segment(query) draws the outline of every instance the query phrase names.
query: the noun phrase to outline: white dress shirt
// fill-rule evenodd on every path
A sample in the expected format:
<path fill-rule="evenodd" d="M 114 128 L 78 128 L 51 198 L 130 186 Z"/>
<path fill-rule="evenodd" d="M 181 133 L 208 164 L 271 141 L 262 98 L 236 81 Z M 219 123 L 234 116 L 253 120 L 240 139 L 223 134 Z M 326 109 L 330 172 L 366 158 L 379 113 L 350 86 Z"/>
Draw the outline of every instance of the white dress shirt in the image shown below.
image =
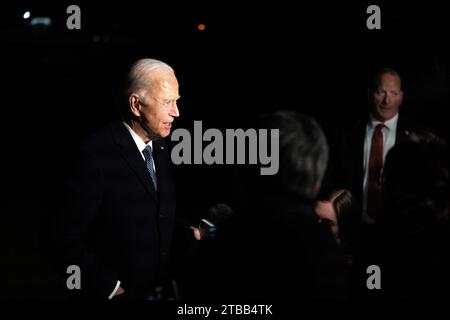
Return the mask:
<path fill-rule="evenodd" d="M 145 157 L 143 152 L 146 146 L 148 145 L 152 148 L 152 152 L 154 150 L 153 147 L 151 139 L 147 144 L 133 131 L 133 130 L 127 123 L 123 122 L 124 125 L 130 133 L 135 143 L 139 150 L 144 161 L 145 161 Z M 153 160 L 153 168 L 156 175 L 156 173 L 155 162 Z"/>
<path fill-rule="evenodd" d="M 363 222 L 367 224 L 372 224 L 376 221 L 367 215 L 367 203 L 368 181 L 368 175 L 370 154 L 371 148 L 372 136 L 377 125 L 383 122 L 377 120 L 371 115 L 366 127 L 364 146 L 363 169 L 363 197 L 362 218 Z M 395 145 L 398 119 L 398 114 L 391 119 L 383 123 L 386 126 L 382 129 L 383 139 L 383 163 L 384 165 L 385 158 L 389 150 Z"/>

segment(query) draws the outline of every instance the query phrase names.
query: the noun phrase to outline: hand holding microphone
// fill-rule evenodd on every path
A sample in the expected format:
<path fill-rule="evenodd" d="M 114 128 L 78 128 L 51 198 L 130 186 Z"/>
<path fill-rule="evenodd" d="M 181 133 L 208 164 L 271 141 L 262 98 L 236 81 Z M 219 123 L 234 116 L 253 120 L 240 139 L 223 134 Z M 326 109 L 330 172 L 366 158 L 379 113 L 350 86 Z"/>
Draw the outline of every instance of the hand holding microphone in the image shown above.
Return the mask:
<path fill-rule="evenodd" d="M 190 227 L 193 231 L 194 237 L 198 240 L 202 240 L 215 237 L 217 233 L 217 225 L 221 224 L 232 216 L 235 212 L 226 204 L 220 203 L 210 207 L 208 211 L 208 217 L 201 220 L 198 228 L 194 227 Z"/>
<path fill-rule="evenodd" d="M 215 237 L 217 230 L 217 226 L 213 223 L 210 221 L 206 219 L 202 219 L 199 224 L 199 228 L 201 236 L 202 239 Z"/>

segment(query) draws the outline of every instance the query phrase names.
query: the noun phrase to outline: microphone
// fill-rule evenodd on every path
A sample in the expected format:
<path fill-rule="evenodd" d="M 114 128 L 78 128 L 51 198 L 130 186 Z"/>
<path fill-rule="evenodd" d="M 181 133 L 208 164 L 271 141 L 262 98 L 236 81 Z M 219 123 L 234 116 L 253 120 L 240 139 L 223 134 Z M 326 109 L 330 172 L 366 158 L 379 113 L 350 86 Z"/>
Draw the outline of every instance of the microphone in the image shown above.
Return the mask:
<path fill-rule="evenodd" d="M 234 215 L 234 211 L 233 210 L 229 205 L 223 203 L 219 203 L 215 205 L 210 207 L 208 211 L 208 216 L 211 223 L 218 225 L 216 224 L 221 224 L 230 218 Z"/>
<path fill-rule="evenodd" d="M 218 203 L 218 204 L 211 206 L 208 211 L 208 216 L 206 219 L 202 219 L 199 226 L 199 229 L 210 237 L 214 237 L 217 232 L 217 226 L 223 223 L 234 215 L 234 211 L 229 205 L 222 203 Z"/>

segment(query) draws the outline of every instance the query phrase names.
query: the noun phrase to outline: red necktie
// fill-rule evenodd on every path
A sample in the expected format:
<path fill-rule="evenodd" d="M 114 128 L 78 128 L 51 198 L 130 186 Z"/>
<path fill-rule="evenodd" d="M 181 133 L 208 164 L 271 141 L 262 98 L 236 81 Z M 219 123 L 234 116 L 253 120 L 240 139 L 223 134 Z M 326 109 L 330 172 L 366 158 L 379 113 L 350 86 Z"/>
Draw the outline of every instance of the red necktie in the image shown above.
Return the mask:
<path fill-rule="evenodd" d="M 367 207 L 367 211 L 368 215 L 374 218 L 378 216 L 382 209 L 381 175 L 383 164 L 383 136 L 382 129 L 386 126 L 381 123 L 376 126 L 372 138 L 369 161 L 368 180 Z"/>

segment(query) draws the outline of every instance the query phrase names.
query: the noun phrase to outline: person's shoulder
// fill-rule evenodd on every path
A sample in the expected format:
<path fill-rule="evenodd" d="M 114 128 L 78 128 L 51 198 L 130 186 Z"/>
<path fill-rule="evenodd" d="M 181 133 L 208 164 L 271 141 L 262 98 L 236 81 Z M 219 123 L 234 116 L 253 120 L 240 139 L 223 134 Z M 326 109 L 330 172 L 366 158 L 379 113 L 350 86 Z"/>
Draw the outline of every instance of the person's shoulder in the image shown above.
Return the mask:
<path fill-rule="evenodd" d="M 97 151 L 102 150 L 106 148 L 110 148 L 118 138 L 116 138 L 126 134 L 126 129 L 124 125 L 120 121 L 116 120 L 103 125 L 91 133 L 85 140 L 82 145 L 82 149 L 86 151 Z"/>
<path fill-rule="evenodd" d="M 366 130 L 367 122 L 367 118 L 361 118 L 344 124 L 339 127 L 334 135 L 333 141 L 339 146 L 341 147 L 349 145 L 349 144 L 354 145 L 354 143 L 360 141 L 364 138 Z"/>
<path fill-rule="evenodd" d="M 397 128 L 397 137 L 401 139 L 403 139 L 408 138 L 411 133 L 416 131 L 425 130 L 429 130 L 429 128 L 426 124 L 422 123 L 416 118 L 406 113 L 404 113 L 400 112 L 398 117 Z"/>
<path fill-rule="evenodd" d="M 369 121 L 367 117 L 363 118 L 361 118 L 356 120 L 345 128 L 345 132 L 348 134 L 354 134 L 358 133 L 365 132 L 368 122 Z"/>
<path fill-rule="evenodd" d="M 172 147 L 167 143 L 166 139 L 162 138 L 163 139 L 154 140 L 153 144 L 155 149 L 158 148 L 164 150 L 168 150 L 166 149 Z"/>

